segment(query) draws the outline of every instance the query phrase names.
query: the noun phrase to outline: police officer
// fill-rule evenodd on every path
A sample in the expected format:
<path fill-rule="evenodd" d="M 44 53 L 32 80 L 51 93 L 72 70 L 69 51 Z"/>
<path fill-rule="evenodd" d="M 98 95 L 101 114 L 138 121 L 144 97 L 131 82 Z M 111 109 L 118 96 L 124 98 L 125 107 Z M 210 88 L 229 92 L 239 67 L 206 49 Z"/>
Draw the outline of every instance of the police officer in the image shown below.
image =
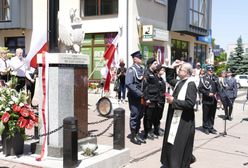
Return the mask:
<path fill-rule="evenodd" d="M 237 83 L 235 78 L 233 76 L 232 78 L 232 73 L 231 71 L 227 71 L 227 76 L 224 82 L 225 82 L 226 87 L 225 88 L 225 92 L 229 101 L 226 102 L 228 102 L 226 107 L 225 110 L 227 116 L 226 117 L 228 118 L 225 118 L 229 120 L 233 119 L 231 117 L 233 108 L 233 104 L 237 96 Z"/>
<path fill-rule="evenodd" d="M 152 131 L 152 125 L 154 125 L 155 120 L 157 113 L 158 108 L 159 90 L 159 83 L 158 78 L 156 75 L 157 61 L 154 57 L 147 59 L 147 68 L 144 74 L 143 86 L 144 96 L 146 106 L 144 116 L 144 129 L 145 133 L 144 138 L 147 139 L 154 139 L 155 136 Z"/>
<path fill-rule="evenodd" d="M 142 87 L 142 83 L 144 71 L 142 67 L 141 68 L 142 60 L 142 55 L 139 50 L 135 52 L 131 54 L 131 55 L 133 59 L 133 66 L 129 67 L 126 74 L 125 83 L 128 90 L 127 96 L 128 98 L 129 104 L 129 108 L 131 112 L 130 117 L 130 123 L 131 137 L 131 141 L 132 143 L 140 145 L 141 143 L 145 143 L 145 140 L 144 140 L 140 137 L 139 132 L 141 120 L 143 116 L 143 107 L 141 103 L 141 101 L 143 96 Z"/>
<path fill-rule="evenodd" d="M 216 77 L 213 73 L 214 67 L 211 65 L 207 65 L 206 68 L 207 73 L 201 78 L 198 89 L 199 89 L 199 92 L 202 93 L 202 100 L 203 120 L 203 132 L 206 134 L 213 133 L 211 134 L 216 134 L 217 132 L 214 128 L 214 122 L 216 111 L 217 105 L 217 101 L 215 97 L 218 88 L 218 77 Z"/>

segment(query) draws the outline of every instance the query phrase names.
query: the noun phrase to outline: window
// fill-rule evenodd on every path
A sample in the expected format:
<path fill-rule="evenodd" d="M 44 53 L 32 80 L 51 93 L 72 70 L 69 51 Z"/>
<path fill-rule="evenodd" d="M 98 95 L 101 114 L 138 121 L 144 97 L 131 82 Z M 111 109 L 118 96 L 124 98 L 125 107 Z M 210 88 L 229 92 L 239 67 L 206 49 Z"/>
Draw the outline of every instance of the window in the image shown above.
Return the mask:
<path fill-rule="evenodd" d="M 9 6 L 10 2 L 9 1 L 11 0 L 0 0 L 0 21 L 6 21 L 10 20 L 10 4 Z"/>
<path fill-rule="evenodd" d="M 194 46 L 194 65 L 198 62 L 202 63 L 200 64 L 202 65 L 204 64 L 206 59 L 206 55 L 207 45 L 195 43 Z"/>
<path fill-rule="evenodd" d="M 81 49 L 81 53 L 88 55 L 89 64 L 88 65 L 88 73 L 90 76 L 90 80 L 99 80 L 101 79 L 101 75 L 100 71 L 102 67 L 103 67 L 105 62 L 103 61 L 102 60 L 104 53 L 107 48 L 107 44 L 112 43 L 113 39 L 115 38 L 117 33 L 107 33 L 103 34 L 86 34 L 83 42 L 83 46 Z"/>
<path fill-rule="evenodd" d="M 25 37 L 6 37 L 5 40 L 5 46 L 9 48 L 8 49 L 11 51 L 9 52 L 15 53 L 15 50 L 18 48 L 22 48 L 25 54 Z"/>
<path fill-rule="evenodd" d="M 207 21 L 206 17 L 207 13 L 206 6 L 207 8 L 207 0 L 190 0 L 190 13 L 189 17 L 190 15 L 189 22 L 190 20 L 190 25 L 198 27 L 205 28 L 207 27 Z"/>
<path fill-rule="evenodd" d="M 94 16 L 105 15 L 114 14 L 118 14 L 118 0 L 81 0 L 81 9 L 84 11 L 80 13 L 82 14 L 80 15 L 89 16 Z"/>
<path fill-rule="evenodd" d="M 171 49 L 172 55 L 171 62 L 175 61 L 176 59 L 186 61 L 188 61 L 189 57 L 188 59 L 189 53 L 189 43 L 187 41 L 183 41 L 174 39 L 172 39 L 171 45 Z"/>

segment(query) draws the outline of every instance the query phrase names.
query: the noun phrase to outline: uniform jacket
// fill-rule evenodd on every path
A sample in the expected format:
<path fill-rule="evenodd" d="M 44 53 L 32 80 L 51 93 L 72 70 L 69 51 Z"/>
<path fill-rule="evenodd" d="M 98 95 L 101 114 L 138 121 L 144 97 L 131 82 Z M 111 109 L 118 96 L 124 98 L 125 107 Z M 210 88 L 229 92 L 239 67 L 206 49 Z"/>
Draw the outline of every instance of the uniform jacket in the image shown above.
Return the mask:
<path fill-rule="evenodd" d="M 225 78 L 224 80 L 226 87 L 224 88 L 227 96 L 229 98 L 236 98 L 237 96 L 237 86 L 236 79 L 232 77 L 230 78 Z"/>
<path fill-rule="evenodd" d="M 130 67 L 129 67 L 127 71 L 125 80 L 125 84 L 128 90 L 128 96 L 134 96 L 136 98 L 141 98 L 143 96 L 142 87 L 142 83 L 144 71 L 143 68 L 135 64 Z"/>
<path fill-rule="evenodd" d="M 202 98 L 202 103 L 205 104 L 209 104 L 209 105 L 217 103 L 216 102 L 216 100 L 214 96 L 209 96 L 210 93 L 216 94 L 218 90 L 218 77 L 214 76 L 211 76 L 206 74 L 202 78 L 201 76 L 200 82 L 198 88 L 199 92 L 202 93 L 203 97 Z"/>
<path fill-rule="evenodd" d="M 145 100 L 150 100 L 152 102 L 158 102 L 159 100 L 159 80 L 155 73 L 153 72 L 149 69 L 148 68 L 145 72 L 144 76 L 143 85 L 144 96 Z"/>

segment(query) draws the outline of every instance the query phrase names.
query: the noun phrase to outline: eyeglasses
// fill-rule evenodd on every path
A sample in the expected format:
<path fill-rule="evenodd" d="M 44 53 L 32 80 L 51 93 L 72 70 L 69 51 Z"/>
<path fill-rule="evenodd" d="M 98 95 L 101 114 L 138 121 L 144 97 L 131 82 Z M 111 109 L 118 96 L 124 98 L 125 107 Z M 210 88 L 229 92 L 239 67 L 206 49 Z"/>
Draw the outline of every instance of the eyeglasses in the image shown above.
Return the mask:
<path fill-rule="evenodd" d="M 179 71 L 183 71 L 187 72 L 187 70 L 180 68 L 179 67 Z"/>

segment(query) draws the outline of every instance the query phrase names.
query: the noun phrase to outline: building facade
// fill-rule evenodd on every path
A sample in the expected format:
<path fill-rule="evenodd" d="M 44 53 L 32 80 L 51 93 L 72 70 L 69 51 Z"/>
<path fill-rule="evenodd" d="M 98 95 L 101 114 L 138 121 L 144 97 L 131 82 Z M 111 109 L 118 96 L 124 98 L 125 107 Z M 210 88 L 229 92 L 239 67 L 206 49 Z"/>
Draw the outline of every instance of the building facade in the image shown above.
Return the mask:
<path fill-rule="evenodd" d="M 89 75 L 93 70 L 94 72 L 90 79 L 100 79 L 100 68 L 104 65 L 103 54 L 118 32 L 120 31 L 121 35 L 119 41 L 117 51 L 118 58 L 115 59 L 115 63 L 118 64 L 118 60 L 122 58 L 125 62 L 127 67 L 132 64 L 132 60 L 130 54 L 140 49 L 144 56 L 144 64 L 148 58 L 153 56 L 157 58 L 160 63 L 168 62 L 169 64 L 176 59 L 179 59 L 191 62 L 192 64 L 198 62 L 204 63 L 206 59 L 210 57 L 210 45 L 208 41 L 197 40 L 197 36 L 208 36 L 211 28 L 211 0 L 128 0 L 124 1 L 120 0 L 98 0 L 94 1 L 90 0 L 60 0 L 60 10 L 69 12 L 71 8 L 76 9 L 82 20 L 83 28 L 85 33 L 85 37 L 81 47 L 81 52 L 88 55 L 89 59 Z M 46 8 L 46 3 L 42 0 L 20 0 L 19 10 L 27 18 L 20 16 L 18 18 L 16 13 L 13 13 L 18 5 L 16 1 L 10 0 L 0 0 L 0 4 L 8 3 L 9 8 L 8 12 L 0 14 L 0 46 L 15 47 L 25 48 L 26 54 L 29 50 L 32 31 L 32 25 L 39 23 L 40 14 L 38 8 Z M 11 46 L 11 43 L 7 40 L 12 38 L 17 38 L 17 45 Z M 0 7 L 6 11 L 5 4 Z M 16 24 L 17 21 L 27 24 Z M 31 8 L 27 7 L 32 4 Z M 10 22 L 12 25 L 6 24 Z M 19 46 L 19 41 L 22 41 Z"/>

